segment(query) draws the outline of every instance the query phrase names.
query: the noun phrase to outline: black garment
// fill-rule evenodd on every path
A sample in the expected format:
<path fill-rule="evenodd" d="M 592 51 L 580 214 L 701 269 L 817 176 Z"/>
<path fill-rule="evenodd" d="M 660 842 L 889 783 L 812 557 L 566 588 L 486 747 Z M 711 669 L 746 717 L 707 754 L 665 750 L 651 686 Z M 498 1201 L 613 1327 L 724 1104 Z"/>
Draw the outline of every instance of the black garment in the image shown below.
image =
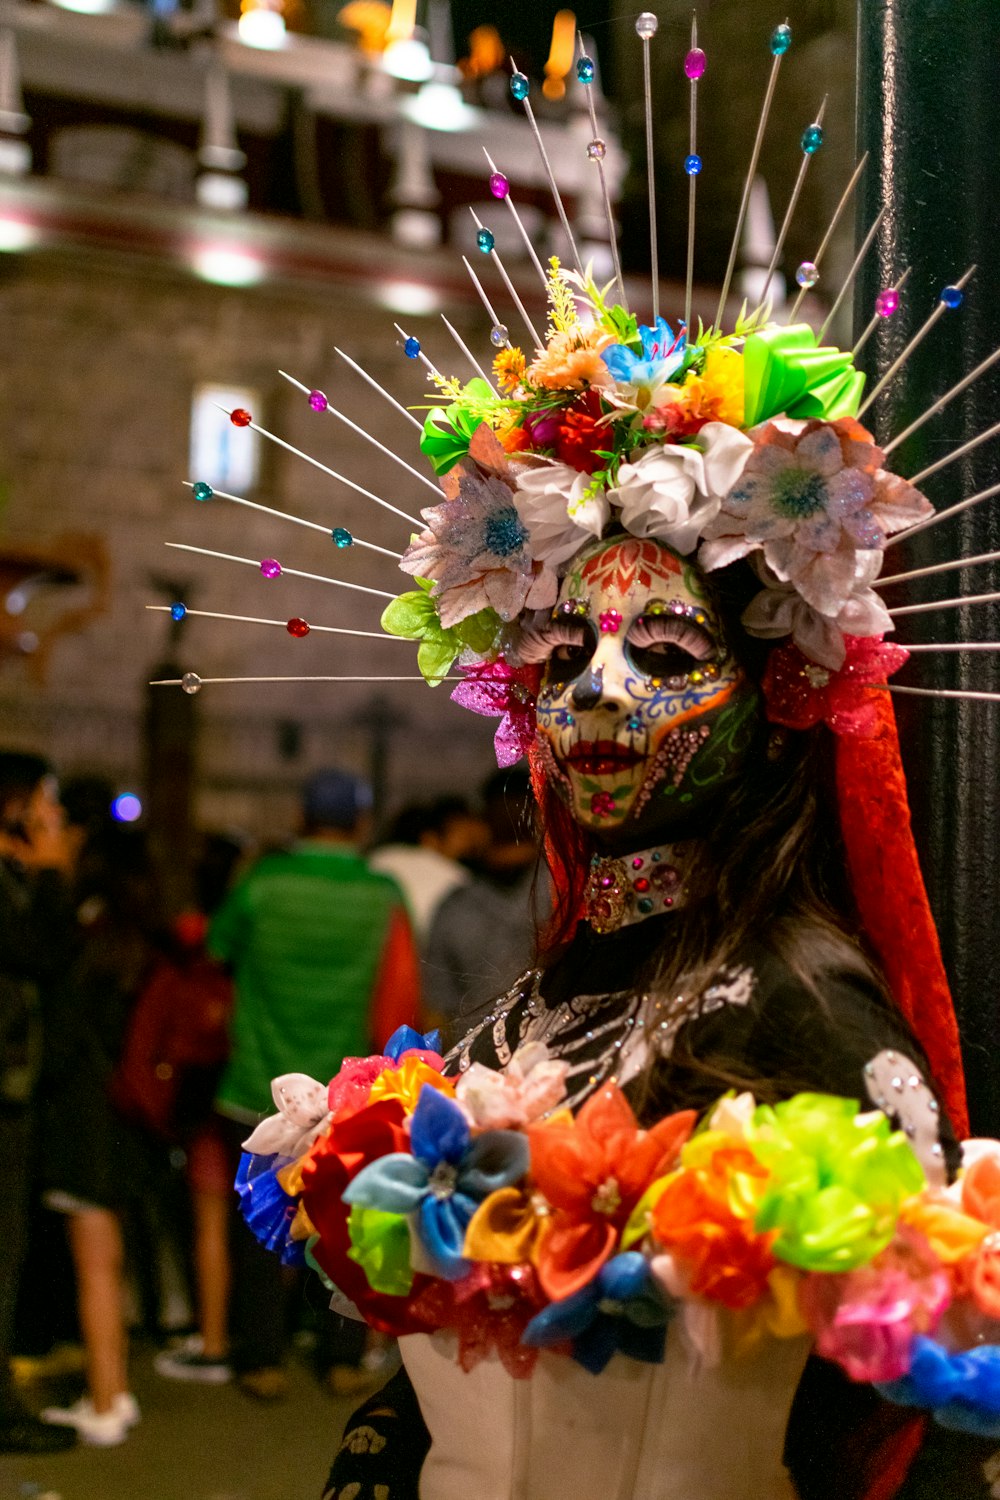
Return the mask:
<path fill-rule="evenodd" d="M 566 1089 L 575 1110 L 606 1081 L 617 1080 L 645 1124 L 681 1108 L 706 1109 L 738 1078 L 746 1088 L 772 1086 L 776 1098 L 811 1089 L 855 1099 L 865 1108 L 873 1107 L 866 1068 L 877 1054 L 891 1051 L 900 1059 L 902 1077 L 930 1076 L 923 1053 L 902 1017 L 891 1008 L 872 978 L 847 966 L 822 972 L 813 991 L 765 943 L 748 944 L 705 991 L 694 1015 L 621 986 L 623 979 L 641 975 L 671 931 L 669 914 L 603 937 L 582 925 L 569 949 L 546 973 L 530 972 L 488 1010 L 450 1056 L 446 1070 L 455 1073 L 476 1062 L 495 1069 L 503 1067 L 520 1044 L 538 1039 L 571 1065 Z M 854 1387 L 837 1368 L 811 1359 L 790 1419 L 786 1460 L 802 1500 L 861 1500 L 865 1475 L 860 1463 L 845 1472 L 844 1460 L 862 1431 L 872 1451 L 909 1416 L 886 1406 L 870 1387 Z M 987 1500 L 990 1488 L 972 1484 L 981 1445 L 937 1430 L 925 1468 L 937 1489 L 914 1476 L 904 1492 L 905 1500 Z M 339 1485 L 389 1483 L 376 1468 L 395 1473 L 403 1457 L 401 1429 L 389 1430 L 386 1446 L 353 1467 L 351 1438 L 367 1407 L 350 1420 L 334 1473 Z M 939 1152 L 952 1175 L 960 1162 L 957 1144 L 947 1120 L 940 1113 Z M 414 1464 L 424 1462 L 419 1429 L 406 1428 Z M 416 1495 L 418 1471 L 400 1494 Z M 941 1479 L 942 1471 L 957 1477 L 957 1487 Z"/>
<path fill-rule="evenodd" d="M 322 1500 L 407 1500 L 417 1500 L 420 1471 L 430 1447 L 430 1439 L 423 1421 L 414 1391 L 405 1370 L 401 1369 L 354 1413 L 347 1425 L 340 1448 L 333 1462 Z"/>

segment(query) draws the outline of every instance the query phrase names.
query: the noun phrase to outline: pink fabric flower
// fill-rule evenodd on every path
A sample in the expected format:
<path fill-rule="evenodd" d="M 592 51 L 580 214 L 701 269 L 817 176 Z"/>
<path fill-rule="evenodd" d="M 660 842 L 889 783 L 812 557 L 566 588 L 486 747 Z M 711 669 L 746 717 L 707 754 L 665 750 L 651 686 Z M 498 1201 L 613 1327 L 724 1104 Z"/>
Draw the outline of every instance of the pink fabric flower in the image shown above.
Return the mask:
<path fill-rule="evenodd" d="M 909 653 L 904 647 L 884 642 L 882 636 L 866 637 L 845 636 L 846 657 L 843 666 L 836 671 L 814 663 L 792 641 L 772 650 L 762 682 L 769 721 L 795 729 L 806 729 L 822 721 L 836 733 L 867 737 L 874 733 L 877 723 L 876 708 L 867 689 L 871 684 L 884 683 L 909 660 Z"/>
<path fill-rule="evenodd" d="M 801 1311 L 816 1337 L 818 1353 L 840 1365 L 852 1380 L 863 1382 L 886 1382 L 901 1378 L 909 1371 L 911 1343 L 915 1335 L 933 1333 L 950 1301 L 950 1285 L 947 1275 L 920 1236 L 902 1231 L 897 1241 L 871 1264 L 842 1276 L 811 1274 L 804 1279 L 799 1294 Z"/>
<path fill-rule="evenodd" d="M 534 741 L 536 732 L 536 696 L 540 680 L 540 666 L 512 666 L 499 656 L 496 661 L 459 667 L 466 679 L 453 690 L 450 698 L 462 707 L 486 716 L 502 716 L 494 740 L 497 763 L 502 768 L 513 764 L 527 753 Z"/>
<path fill-rule="evenodd" d="M 853 419 L 795 421 L 781 417 L 754 430 L 754 448 L 740 478 L 725 497 L 719 515 L 704 527 L 699 560 L 709 572 L 762 548 L 767 563 L 780 580 L 792 582 L 800 595 L 819 612 L 835 617 L 855 586 L 858 553 L 883 550 L 888 536 L 932 514 L 930 502 L 904 480 L 882 469 L 884 456 L 865 429 Z"/>
<path fill-rule="evenodd" d="M 475 1128 L 487 1130 L 521 1128 L 552 1110 L 566 1095 L 565 1081 L 570 1064 L 551 1057 L 544 1043 L 532 1042 L 518 1048 L 502 1073 L 474 1062 L 457 1082 L 456 1099 Z"/>

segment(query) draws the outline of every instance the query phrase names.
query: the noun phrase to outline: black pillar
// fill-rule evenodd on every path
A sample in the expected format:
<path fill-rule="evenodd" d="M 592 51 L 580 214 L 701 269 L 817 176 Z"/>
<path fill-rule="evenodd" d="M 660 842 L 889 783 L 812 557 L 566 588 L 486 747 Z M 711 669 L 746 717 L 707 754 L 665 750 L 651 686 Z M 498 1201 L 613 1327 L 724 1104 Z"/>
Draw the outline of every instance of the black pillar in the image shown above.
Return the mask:
<path fill-rule="evenodd" d="M 939 293 L 973 262 L 979 264 L 960 309 L 946 313 L 865 418 L 882 442 L 903 428 L 1000 344 L 1000 3 L 996 0 L 858 0 L 858 146 L 871 154 L 859 198 L 858 239 L 884 204 L 887 214 L 857 285 L 855 311 L 858 330 L 871 318 L 876 293 L 912 266 L 899 311 L 867 346 L 862 359 L 871 380 L 882 374 L 932 310 Z M 962 1028 L 974 1132 L 1000 1134 L 1000 703 L 896 697 L 918 844 Z M 909 477 L 1000 419 L 1000 363 L 892 454 L 889 467 Z M 888 552 L 887 573 L 952 558 L 1000 550 L 1000 495 Z M 916 655 L 897 681 L 931 687 L 1000 690 L 1000 652 Z M 989 605 L 899 618 L 896 638 L 902 641 L 1000 640 L 1000 611 Z M 993 440 L 920 485 L 939 510 L 1000 481 L 1000 440 Z M 988 565 L 947 574 L 887 592 L 889 604 L 1000 590 L 1000 568 Z"/>

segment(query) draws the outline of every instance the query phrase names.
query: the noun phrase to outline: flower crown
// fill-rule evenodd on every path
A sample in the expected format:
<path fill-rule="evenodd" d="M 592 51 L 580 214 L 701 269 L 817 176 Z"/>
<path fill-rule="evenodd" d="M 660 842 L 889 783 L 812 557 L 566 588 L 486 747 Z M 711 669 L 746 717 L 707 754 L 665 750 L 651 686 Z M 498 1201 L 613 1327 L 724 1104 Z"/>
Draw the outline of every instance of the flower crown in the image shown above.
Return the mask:
<path fill-rule="evenodd" d="M 455 664 L 470 680 L 452 694 L 467 706 L 506 717 L 498 747 L 502 764 L 523 752 L 529 737 L 530 675 L 519 669 L 510 624 L 527 612 L 555 604 L 561 575 L 582 546 L 618 526 L 633 538 L 661 540 L 710 572 L 747 557 L 762 583 L 741 619 L 749 635 L 791 642 L 773 657 L 764 685 L 771 719 L 800 728 L 825 717 L 835 729 L 865 730 L 865 712 L 856 687 L 884 679 L 907 659 L 903 649 L 882 644 L 893 621 L 873 589 L 888 537 L 927 518 L 934 508 L 917 489 L 884 468 L 885 456 L 856 417 L 865 380 L 848 353 L 818 344 L 808 325 L 780 327 L 744 309 L 731 335 L 699 324 L 696 338 L 658 318 L 653 328 L 640 323 L 589 276 L 567 271 L 553 257 L 548 276 L 549 317 L 546 344 L 529 360 L 519 347 L 504 347 L 493 360 L 496 389 L 479 377 L 465 384 L 434 374 L 440 403 L 426 417 L 420 447 L 439 477 L 445 499 L 420 513 L 427 527 L 413 539 L 399 566 L 420 584 L 388 606 L 382 620 L 385 631 L 421 640 L 417 663 L 430 684 L 439 682 Z"/>

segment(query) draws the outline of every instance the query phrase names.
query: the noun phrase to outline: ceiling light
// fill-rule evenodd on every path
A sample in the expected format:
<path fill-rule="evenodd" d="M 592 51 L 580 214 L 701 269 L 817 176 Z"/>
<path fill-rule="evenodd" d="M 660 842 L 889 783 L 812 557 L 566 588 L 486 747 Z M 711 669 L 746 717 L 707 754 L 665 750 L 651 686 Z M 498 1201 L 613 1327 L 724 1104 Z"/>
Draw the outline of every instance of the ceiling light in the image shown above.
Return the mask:
<path fill-rule="evenodd" d="M 191 264 L 196 273 L 204 280 L 220 285 L 234 287 L 248 287 L 258 284 L 266 278 L 266 264 L 256 256 L 244 251 L 210 247 L 196 250 L 191 254 Z"/>

